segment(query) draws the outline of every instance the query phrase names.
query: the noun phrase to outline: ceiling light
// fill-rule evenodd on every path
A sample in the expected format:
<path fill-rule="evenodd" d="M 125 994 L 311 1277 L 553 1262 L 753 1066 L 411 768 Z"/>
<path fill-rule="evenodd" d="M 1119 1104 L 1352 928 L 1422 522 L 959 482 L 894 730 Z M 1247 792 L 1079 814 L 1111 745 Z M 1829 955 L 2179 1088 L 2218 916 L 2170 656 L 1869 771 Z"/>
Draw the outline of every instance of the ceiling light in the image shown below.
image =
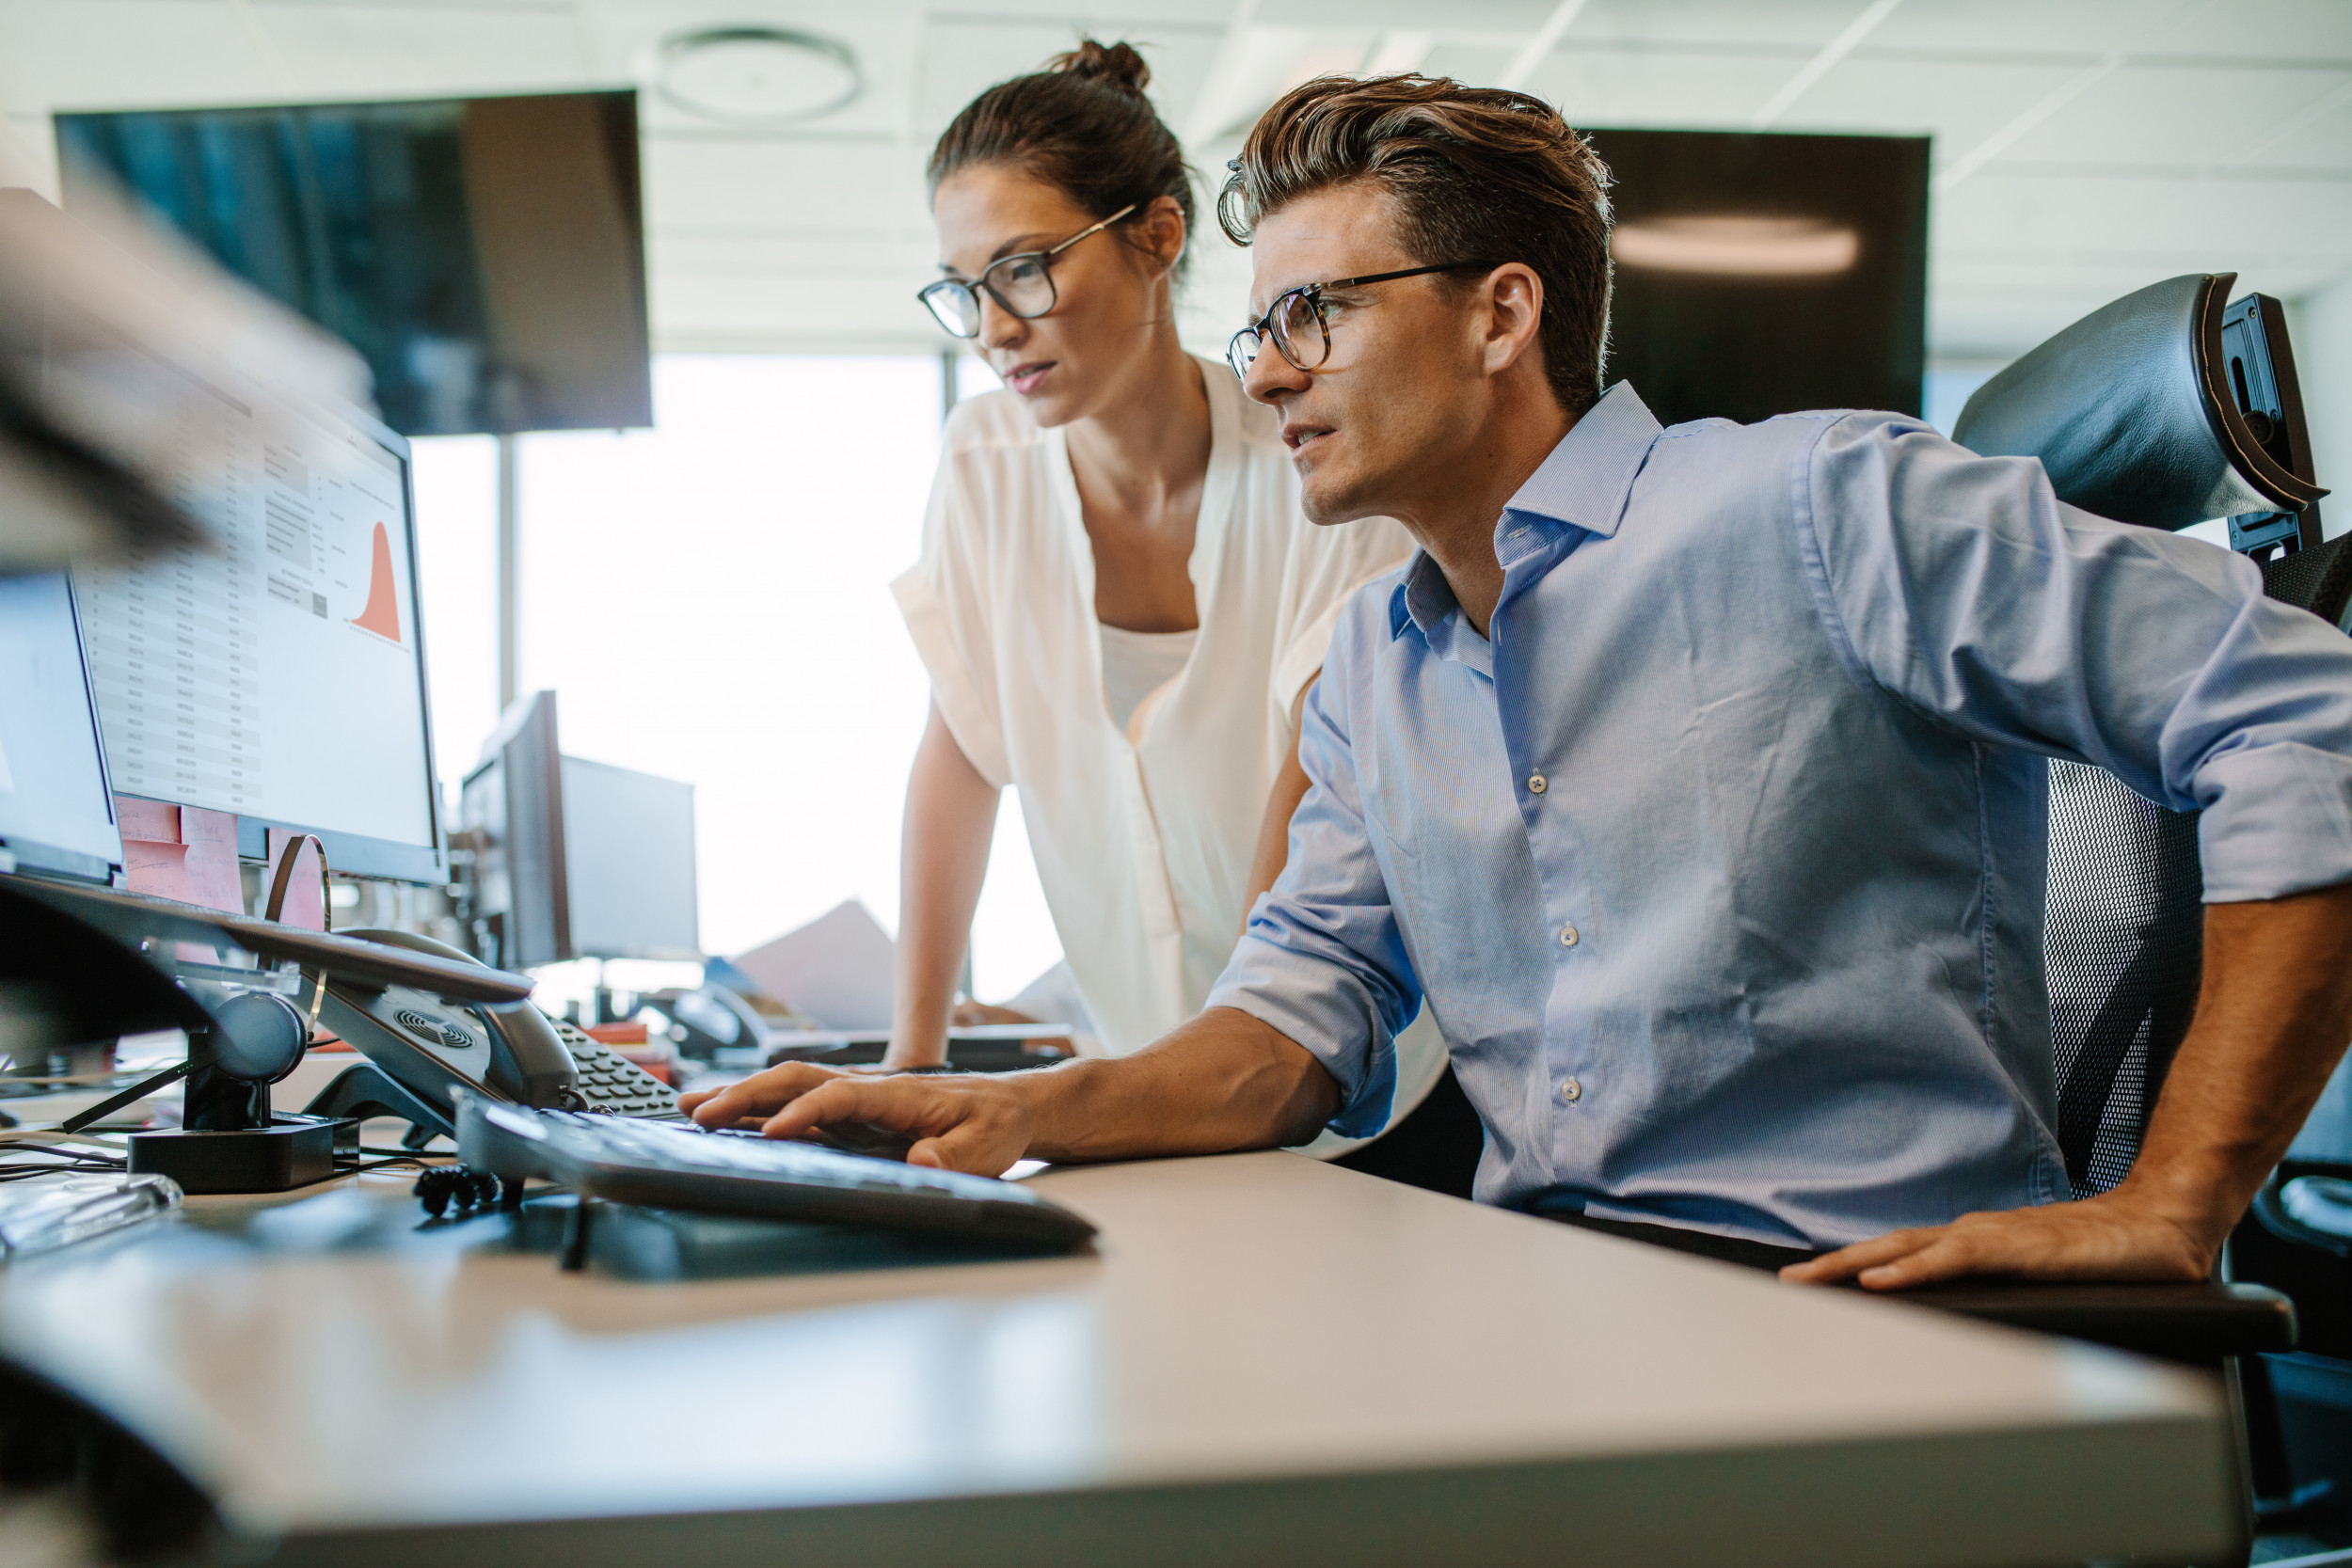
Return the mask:
<path fill-rule="evenodd" d="M 713 119 L 774 124 L 811 120 L 845 106 L 858 96 L 864 85 L 855 55 L 846 44 L 822 36 L 766 26 L 727 26 L 674 35 L 661 41 L 655 71 L 655 87 L 661 97 L 681 109 Z"/>
<path fill-rule="evenodd" d="M 1613 235 L 1612 253 L 1620 266 L 1679 272 L 1757 277 L 1831 276 L 1851 269 L 1858 258 L 1860 244 L 1855 230 L 1817 219 L 1739 216 L 1692 216 L 1637 220 L 1619 225 Z"/>

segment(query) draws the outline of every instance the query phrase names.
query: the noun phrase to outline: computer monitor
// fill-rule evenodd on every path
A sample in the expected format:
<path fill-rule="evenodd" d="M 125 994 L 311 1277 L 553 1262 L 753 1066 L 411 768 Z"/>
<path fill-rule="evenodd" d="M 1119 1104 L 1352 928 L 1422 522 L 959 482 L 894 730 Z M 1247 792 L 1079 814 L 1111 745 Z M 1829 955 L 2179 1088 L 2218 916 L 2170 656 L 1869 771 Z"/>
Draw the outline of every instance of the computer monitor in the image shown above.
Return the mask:
<path fill-rule="evenodd" d="M 1596 128 L 1587 133 L 1612 173 L 1613 286 L 1606 379 L 1629 381 L 1662 423 L 1670 424 L 1716 416 L 1750 423 L 1781 413 L 1819 408 L 1883 409 L 1916 415 L 1921 411 L 1925 365 L 1930 141 L 1923 137 Z"/>
<path fill-rule="evenodd" d="M 93 185 L 127 191 L 228 269 L 358 349 L 373 371 L 375 400 L 392 426 L 410 436 L 650 425 L 649 346 L 636 93 L 626 89 L 474 99 L 59 114 L 56 120 L 66 206 L 74 210 Z"/>
<path fill-rule="evenodd" d="M 472 854 L 467 882 L 477 953 L 505 968 L 525 968 L 579 958 L 698 959 L 699 954 L 693 792 L 691 784 L 561 754 L 556 693 L 540 690 L 509 707 L 462 787 L 458 815 Z"/>
<path fill-rule="evenodd" d="M 88 670 L 78 631 L 72 585 L 65 572 L 0 578 L 0 669 L 9 673 L 0 683 L 0 870 L 43 874 L 105 884 L 121 868 L 123 857 Z"/>
<path fill-rule="evenodd" d="M 476 955 L 495 966 L 516 969 L 572 958 L 555 692 L 542 690 L 511 705 L 484 746 L 481 760 L 462 784 L 457 815 L 469 852 L 464 877 Z"/>
<path fill-rule="evenodd" d="M 218 548 L 170 537 L 140 545 L 119 563 L 74 573 L 112 786 L 122 795 L 236 814 L 241 857 L 264 859 L 269 829 L 317 834 L 335 872 L 429 884 L 447 881 L 427 696 L 409 445 L 360 410 L 289 399 L 222 371 L 209 424 L 187 432 L 184 463 L 215 502 Z"/>
<path fill-rule="evenodd" d="M 699 960 L 698 927 L 693 786 L 690 784 L 567 755 L 561 759 L 561 793 L 572 945 L 581 957 Z"/>

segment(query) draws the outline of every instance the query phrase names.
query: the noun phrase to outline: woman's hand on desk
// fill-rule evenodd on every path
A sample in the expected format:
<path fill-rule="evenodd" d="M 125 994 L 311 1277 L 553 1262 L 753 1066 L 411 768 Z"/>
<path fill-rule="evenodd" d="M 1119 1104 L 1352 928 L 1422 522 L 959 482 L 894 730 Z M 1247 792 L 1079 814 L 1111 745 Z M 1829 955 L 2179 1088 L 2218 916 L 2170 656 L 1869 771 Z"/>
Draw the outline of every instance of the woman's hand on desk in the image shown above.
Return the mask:
<path fill-rule="evenodd" d="M 992 1176 L 1000 1174 L 1026 1153 L 1035 1125 L 1026 1102 L 1010 1080 L 1021 1075 L 877 1076 L 871 1072 L 849 1072 L 807 1063 L 790 1063 L 771 1069 L 712 1093 L 681 1095 L 680 1107 L 704 1128 L 756 1124 L 769 1138 L 795 1138 L 823 1127 L 865 1127 L 915 1139 L 905 1158 L 912 1164 Z"/>

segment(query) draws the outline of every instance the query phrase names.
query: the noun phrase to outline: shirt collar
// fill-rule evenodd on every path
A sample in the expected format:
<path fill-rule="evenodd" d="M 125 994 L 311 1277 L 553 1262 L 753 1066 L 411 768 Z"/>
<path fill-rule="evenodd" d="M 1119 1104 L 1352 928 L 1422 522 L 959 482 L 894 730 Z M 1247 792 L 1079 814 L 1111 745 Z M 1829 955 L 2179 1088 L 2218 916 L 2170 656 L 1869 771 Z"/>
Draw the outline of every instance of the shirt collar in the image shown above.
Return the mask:
<path fill-rule="evenodd" d="M 1504 516 L 1498 529 L 1498 544 L 1514 524 L 1513 515 L 1565 523 L 1605 536 L 1613 535 L 1626 510 L 1632 485 L 1662 428 L 1629 382 L 1618 382 L 1572 427 L 1506 504 Z"/>
<path fill-rule="evenodd" d="M 1507 503 L 1496 535 L 1498 557 L 1506 563 L 1531 551 L 1523 536 L 1532 525 L 1549 537 L 1560 523 L 1611 537 L 1623 517 L 1634 482 L 1662 428 L 1629 382 L 1619 382 L 1577 421 Z M 1457 602 L 1436 562 L 1424 551 L 1417 551 L 1406 572 L 1391 593 L 1389 616 L 1391 638 L 1401 636 L 1407 624 L 1420 626 L 1425 638 L 1455 610 Z"/>

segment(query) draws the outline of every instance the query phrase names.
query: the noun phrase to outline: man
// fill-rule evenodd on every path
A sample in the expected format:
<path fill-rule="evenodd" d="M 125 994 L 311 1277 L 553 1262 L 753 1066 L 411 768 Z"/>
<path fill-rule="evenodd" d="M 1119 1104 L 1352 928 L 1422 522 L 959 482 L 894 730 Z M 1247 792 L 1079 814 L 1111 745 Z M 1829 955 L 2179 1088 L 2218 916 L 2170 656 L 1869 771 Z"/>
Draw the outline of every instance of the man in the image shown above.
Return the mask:
<path fill-rule="evenodd" d="M 2038 463 L 1975 458 L 1908 418 L 1831 413 L 1661 430 L 1629 386 L 1599 393 L 1608 293 L 1606 175 L 1570 129 L 1535 99 L 1418 78 L 1308 83 L 1256 126 L 1219 203 L 1229 232 L 1255 245 L 1254 324 L 1234 343 L 1250 395 L 1277 407 L 1316 522 L 1395 515 L 1422 553 L 1348 605 L 1301 727 L 1311 790 L 1292 821 L 1292 855 L 1200 1016 L 1135 1056 L 996 1078 L 870 1078 L 780 1068 L 694 1104 L 705 1125 L 761 1116 L 774 1136 L 855 1120 L 914 1135 L 914 1161 L 994 1173 L 1023 1155 L 1075 1160 L 1267 1147 L 1377 1127 L 1389 1102 L 1391 1041 L 1425 995 L 1487 1132 L 1479 1197 L 1821 1279 L 1888 1289 L 1974 1271 L 2078 1277 L 2197 1278 L 2289 1140 L 2352 1031 L 2352 641 L 2264 597 L 2251 564 L 2202 545 L 2103 521 L 2057 503 Z M 2058 1149 L 2042 956 L 2045 753 L 2091 761 L 2172 806 L 2201 805 L 2208 930 L 2203 996 L 2130 1178 L 2107 1195 L 2073 1202 Z"/>

